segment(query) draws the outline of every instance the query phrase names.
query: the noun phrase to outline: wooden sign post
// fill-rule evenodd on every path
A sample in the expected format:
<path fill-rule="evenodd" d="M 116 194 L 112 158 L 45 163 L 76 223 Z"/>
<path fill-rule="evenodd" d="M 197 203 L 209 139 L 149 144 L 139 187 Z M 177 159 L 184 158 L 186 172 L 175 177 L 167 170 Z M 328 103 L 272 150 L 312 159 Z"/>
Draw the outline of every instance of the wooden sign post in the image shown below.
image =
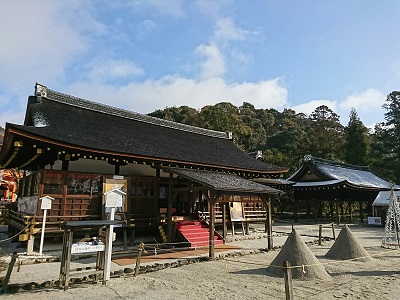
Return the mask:
<path fill-rule="evenodd" d="M 52 200 L 54 200 L 55 199 L 49 196 L 45 196 L 39 199 L 41 199 L 41 209 L 44 209 L 42 227 L 41 234 L 40 247 L 39 251 L 39 255 L 42 255 L 43 249 L 44 238 L 45 228 L 45 224 L 47 216 L 47 210 L 50 209 L 51 209 Z"/>
<path fill-rule="evenodd" d="M 110 215 L 109 220 L 114 220 L 115 214 L 115 208 L 123 206 L 123 198 L 127 194 L 119 187 L 117 187 L 103 194 L 106 198 L 105 205 L 106 208 L 110 208 Z M 113 229 L 114 225 L 110 225 L 109 234 L 107 241 L 105 265 L 104 267 L 105 271 L 105 280 L 109 280 L 110 278 L 111 257 L 112 251 L 113 233 Z"/>

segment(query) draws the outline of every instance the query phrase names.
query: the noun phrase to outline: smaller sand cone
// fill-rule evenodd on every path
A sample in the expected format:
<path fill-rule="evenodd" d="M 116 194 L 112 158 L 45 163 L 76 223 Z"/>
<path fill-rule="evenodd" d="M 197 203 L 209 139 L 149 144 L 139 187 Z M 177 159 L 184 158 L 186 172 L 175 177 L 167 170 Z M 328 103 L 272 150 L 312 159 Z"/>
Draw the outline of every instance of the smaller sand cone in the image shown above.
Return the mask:
<path fill-rule="evenodd" d="M 314 255 L 307 245 L 304 242 L 298 233 L 294 229 L 287 239 L 281 250 L 271 264 L 267 269 L 268 273 L 274 276 L 283 277 L 284 275 L 282 266 L 284 261 L 288 261 L 292 267 L 292 278 L 298 278 L 310 280 L 328 280 L 331 278 L 323 266 Z"/>
<path fill-rule="evenodd" d="M 356 259 L 362 261 L 368 261 L 372 260 L 372 258 L 352 233 L 346 224 L 342 229 L 333 245 L 325 255 L 325 257 L 333 259 L 339 259 L 343 260 L 352 259 Z"/>

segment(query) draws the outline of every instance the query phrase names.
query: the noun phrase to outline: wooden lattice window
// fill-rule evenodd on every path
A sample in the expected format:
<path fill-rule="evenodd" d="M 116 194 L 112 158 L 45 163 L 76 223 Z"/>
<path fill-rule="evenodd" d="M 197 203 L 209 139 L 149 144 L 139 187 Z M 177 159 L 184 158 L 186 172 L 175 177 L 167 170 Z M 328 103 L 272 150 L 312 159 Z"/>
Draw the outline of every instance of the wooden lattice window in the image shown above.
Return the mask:
<path fill-rule="evenodd" d="M 51 194 L 62 195 L 63 181 L 64 174 L 60 172 L 54 171 L 47 171 L 46 169 L 44 176 L 44 185 L 43 194 Z"/>

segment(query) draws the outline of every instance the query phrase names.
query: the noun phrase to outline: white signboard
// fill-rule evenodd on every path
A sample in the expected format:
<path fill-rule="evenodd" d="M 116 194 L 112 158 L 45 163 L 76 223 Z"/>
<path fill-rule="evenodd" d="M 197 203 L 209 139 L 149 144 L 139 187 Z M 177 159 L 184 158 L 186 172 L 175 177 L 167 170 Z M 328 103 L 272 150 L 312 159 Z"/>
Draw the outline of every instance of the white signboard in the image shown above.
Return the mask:
<path fill-rule="evenodd" d="M 104 251 L 105 249 L 105 245 L 103 244 L 98 245 L 80 244 L 73 244 L 72 246 L 71 253 L 82 253 L 95 252 Z"/>
<path fill-rule="evenodd" d="M 43 247 L 44 240 L 45 226 L 47 215 L 47 210 L 50 209 L 51 209 L 51 205 L 53 198 L 49 196 L 45 196 L 39 199 L 41 199 L 41 209 L 45 210 L 44 211 L 43 214 L 43 218 L 41 235 L 41 239 L 40 243 L 39 254 L 42 255 Z"/>
<path fill-rule="evenodd" d="M 379 225 L 380 227 L 381 223 L 381 218 L 379 217 L 368 217 L 368 224 L 371 225 Z"/>
<path fill-rule="evenodd" d="M 53 200 L 55 199 L 49 196 L 45 196 L 41 198 L 41 209 L 48 210 L 46 209 L 51 209 L 51 205 L 52 201 Z"/>
<path fill-rule="evenodd" d="M 106 200 L 105 207 L 122 207 L 123 199 L 123 197 L 121 193 L 115 192 L 111 192 L 106 195 Z"/>

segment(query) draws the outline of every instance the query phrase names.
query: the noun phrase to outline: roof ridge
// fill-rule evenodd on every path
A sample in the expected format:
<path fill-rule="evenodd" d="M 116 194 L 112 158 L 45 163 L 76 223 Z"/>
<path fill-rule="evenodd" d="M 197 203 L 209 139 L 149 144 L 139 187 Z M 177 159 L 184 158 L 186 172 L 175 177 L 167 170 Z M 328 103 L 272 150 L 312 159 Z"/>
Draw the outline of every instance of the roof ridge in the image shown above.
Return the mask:
<path fill-rule="evenodd" d="M 356 169 L 362 171 L 370 171 L 370 167 L 368 166 L 362 166 L 349 164 L 321 158 L 315 157 L 309 154 L 310 155 L 305 155 L 304 160 L 306 162 L 310 161 L 316 163 L 320 163 L 338 166 L 351 169 Z"/>
<path fill-rule="evenodd" d="M 54 101 L 72 106 L 78 107 L 99 112 L 102 113 L 109 114 L 154 125 L 161 126 L 202 135 L 225 139 L 231 139 L 231 133 L 224 132 L 207 129 L 163 119 L 158 118 L 115 107 L 70 95 L 52 90 L 41 84 L 36 83 L 35 88 L 35 95 L 41 97 Z"/>

